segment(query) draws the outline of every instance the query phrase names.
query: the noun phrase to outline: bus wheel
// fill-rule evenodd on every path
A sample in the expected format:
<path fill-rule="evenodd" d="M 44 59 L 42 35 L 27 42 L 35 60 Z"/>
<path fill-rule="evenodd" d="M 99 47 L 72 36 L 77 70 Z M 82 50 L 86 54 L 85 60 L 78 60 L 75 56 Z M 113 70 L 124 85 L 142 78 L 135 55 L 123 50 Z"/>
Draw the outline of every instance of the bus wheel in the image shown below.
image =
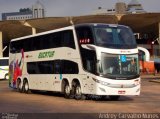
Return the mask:
<path fill-rule="evenodd" d="M 17 82 L 17 91 L 22 92 L 22 83 L 20 79 L 18 79 Z"/>
<path fill-rule="evenodd" d="M 25 80 L 24 83 L 24 91 L 25 93 L 29 93 L 30 89 L 29 91 L 29 85 L 27 80 Z"/>
<path fill-rule="evenodd" d="M 114 101 L 116 101 L 121 97 L 119 96 L 109 96 L 110 99 Z"/>
<path fill-rule="evenodd" d="M 82 99 L 82 95 L 81 86 L 78 84 L 76 84 L 75 89 L 75 99 L 79 100 Z"/>
<path fill-rule="evenodd" d="M 5 74 L 5 80 L 8 80 L 9 78 L 9 74 Z"/>
<path fill-rule="evenodd" d="M 68 99 L 69 97 L 70 99 L 70 93 L 71 91 L 68 83 L 65 83 L 64 88 L 64 97 Z"/>

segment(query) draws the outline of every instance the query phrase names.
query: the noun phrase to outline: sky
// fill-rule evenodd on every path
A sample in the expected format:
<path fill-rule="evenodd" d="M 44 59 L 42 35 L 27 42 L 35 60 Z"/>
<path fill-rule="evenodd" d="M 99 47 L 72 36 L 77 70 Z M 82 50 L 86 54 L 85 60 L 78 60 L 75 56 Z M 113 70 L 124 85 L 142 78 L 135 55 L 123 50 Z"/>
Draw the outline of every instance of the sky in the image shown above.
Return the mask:
<path fill-rule="evenodd" d="M 114 8 L 115 3 L 119 1 L 122 2 L 124 2 L 128 4 L 131 0 L 39 0 L 45 7 L 46 18 L 47 17 L 52 17 L 71 16 L 78 16 L 92 14 L 93 12 L 94 11 L 100 7 L 108 9 Z M 0 14 L 3 13 L 10 12 L 18 12 L 20 8 L 31 8 L 33 4 L 35 4 L 37 0 L 0 0 Z M 145 10 L 148 12 L 160 12 L 160 0 L 138 0 L 143 6 L 144 10 Z M 0 19 L 1 19 L 1 15 L 0 15 Z"/>

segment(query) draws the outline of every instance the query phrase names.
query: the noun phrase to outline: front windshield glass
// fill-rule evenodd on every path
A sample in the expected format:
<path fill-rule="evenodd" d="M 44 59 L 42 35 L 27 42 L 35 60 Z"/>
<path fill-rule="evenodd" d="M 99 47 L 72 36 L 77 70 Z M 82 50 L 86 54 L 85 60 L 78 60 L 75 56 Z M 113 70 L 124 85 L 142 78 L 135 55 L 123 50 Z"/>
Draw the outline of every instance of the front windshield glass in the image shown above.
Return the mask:
<path fill-rule="evenodd" d="M 137 47 L 135 38 L 133 33 L 130 28 L 122 26 L 118 26 L 102 25 L 98 25 L 94 26 L 94 31 L 96 43 L 97 46 L 105 47 L 110 48 L 120 49 L 119 48 L 123 49 L 127 49 L 136 48 Z"/>
<path fill-rule="evenodd" d="M 114 55 L 110 54 L 102 53 L 101 67 L 100 65 L 99 70 L 100 74 L 104 77 L 107 77 L 115 79 L 119 78 L 119 79 L 123 78 L 121 79 L 127 79 L 134 78 L 139 76 L 139 67 L 138 58 L 138 54 L 132 55 Z"/>

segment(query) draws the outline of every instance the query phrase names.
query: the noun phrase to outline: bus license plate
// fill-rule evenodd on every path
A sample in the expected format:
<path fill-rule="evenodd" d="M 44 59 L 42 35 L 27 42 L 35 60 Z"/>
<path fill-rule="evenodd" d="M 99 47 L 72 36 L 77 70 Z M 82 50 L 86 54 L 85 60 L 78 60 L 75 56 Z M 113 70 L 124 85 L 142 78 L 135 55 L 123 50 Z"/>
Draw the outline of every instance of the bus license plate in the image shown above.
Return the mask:
<path fill-rule="evenodd" d="M 120 90 L 119 89 L 118 94 L 125 94 L 127 92 L 124 90 Z"/>

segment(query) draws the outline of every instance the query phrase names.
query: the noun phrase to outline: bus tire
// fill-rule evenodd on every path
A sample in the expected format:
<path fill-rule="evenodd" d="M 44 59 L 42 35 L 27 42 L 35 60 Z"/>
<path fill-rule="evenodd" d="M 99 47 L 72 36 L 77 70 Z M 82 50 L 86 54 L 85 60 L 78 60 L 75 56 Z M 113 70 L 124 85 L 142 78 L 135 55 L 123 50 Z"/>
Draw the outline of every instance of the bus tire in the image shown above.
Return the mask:
<path fill-rule="evenodd" d="M 82 93 L 80 84 L 76 84 L 75 87 L 75 99 L 78 100 L 82 99 L 83 96 Z"/>
<path fill-rule="evenodd" d="M 113 95 L 108 97 L 111 98 L 109 99 L 115 101 L 119 100 L 120 96 L 116 95 L 118 96 L 114 95 L 116 96 Z"/>
<path fill-rule="evenodd" d="M 30 92 L 29 85 L 27 80 L 24 80 L 23 89 L 24 89 L 24 93 L 28 93 L 27 94 Z"/>
<path fill-rule="evenodd" d="M 64 88 L 64 97 L 68 99 L 70 98 L 71 91 L 68 83 L 66 82 L 65 81 Z"/>
<path fill-rule="evenodd" d="M 23 92 L 23 88 L 22 83 L 20 79 L 18 79 L 17 82 L 17 91 L 22 93 Z"/>
<path fill-rule="evenodd" d="M 7 80 L 9 79 L 9 74 L 8 73 L 6 74 L 5 75 L 4 79 Z"/>

